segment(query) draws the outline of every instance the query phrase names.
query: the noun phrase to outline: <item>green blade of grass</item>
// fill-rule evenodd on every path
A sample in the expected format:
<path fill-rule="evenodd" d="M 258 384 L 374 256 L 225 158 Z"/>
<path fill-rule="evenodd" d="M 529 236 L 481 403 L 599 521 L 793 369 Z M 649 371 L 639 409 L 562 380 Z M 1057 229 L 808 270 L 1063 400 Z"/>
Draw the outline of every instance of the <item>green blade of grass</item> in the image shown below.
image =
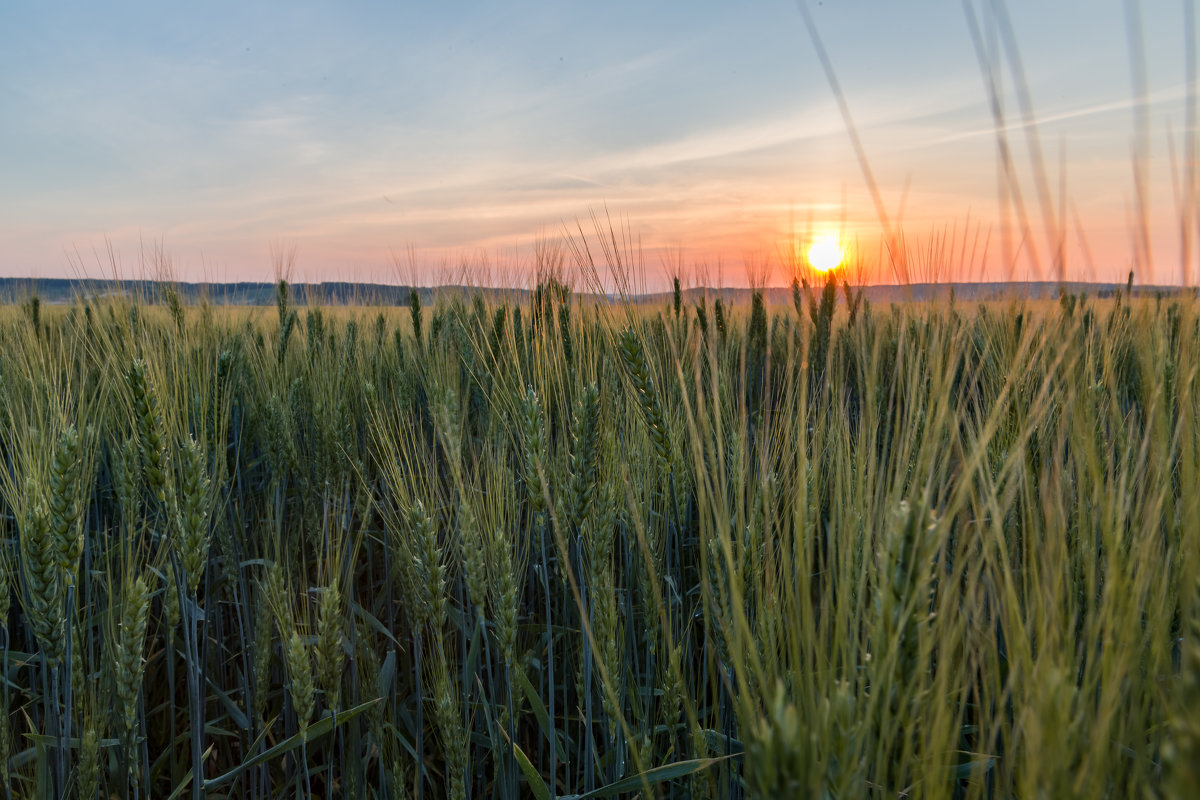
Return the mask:
<path fill-rule="evenodd" d="M 584 794 L 562 796 L 561 800 L 591 800 L 595 798 L 609 797 L 619 794 L 637 791 L 647 787 L 697 773 L 731 757 L 724 757 L 685 760 L 649 769 L 641 773 L 618 780 Z"/>
<path fill-rule="evenodd" d="M 544 779 L 519 746 L 514 741 L 511 745 L 514 755 L 530 789 L 536 800 L 549 800 L 550 794 L 549 788 Z M 500 732 L 505 735 L 503 731 Z"/>
<path fill-rule="evenodd" d="M 334 729 L 335 725 L 333 716 L 325 716 L 308 727 L 306 737 L 298 733 L 261 753 L 249 759 L 233 769 L 217 777 L 204 781 L 204 790 L 208 791 L 229 782 L 245 771 L 289 752 L 307 741 L 312 741 L 327 734 Z M 337 725 L 341 725 L 380 702 L 384 698 L 378 698 L 363 703 L 337 715 Z"/>

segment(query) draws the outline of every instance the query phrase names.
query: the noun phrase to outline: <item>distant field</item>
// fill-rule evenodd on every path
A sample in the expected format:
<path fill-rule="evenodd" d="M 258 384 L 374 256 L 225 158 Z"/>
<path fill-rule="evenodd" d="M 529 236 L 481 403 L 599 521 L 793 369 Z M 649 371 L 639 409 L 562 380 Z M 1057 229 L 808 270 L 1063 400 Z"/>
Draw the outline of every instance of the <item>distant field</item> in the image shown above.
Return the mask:
<path fill-rule="evenodd" d="M 275 306 L 276 286 L 270 283 L 231 283 L 219 284 L 162 282 L 147 280 L 111 281 L 107 280 L 33 279 L 0 278 L 0 299 L 16 305 L 35 295 L 46 305 L 70 304 L 81 298 L 129 298 L 157 305 L 168 290 L 190 305 L 207 304 L 223 306 Z M 1013 282 L 981 283 L 921 283 L 863 286 L 864 297 L 876 303 L 948 300 L 951 294 L 963 302 L 1015 299 L 1055 299 L 1064 293 L 1111 299 L 1119 290 L 1140 297 L 1191 295 L 1193 290 L 1176 286 L 1151 286 L 1088 282 Z M 407 306 L 414 287 L 382 284 L 320 283 L 291 286 L 293 298 L 302 304 L 383 307 Z M 429 305 L 438 297 L 481 294 L 490 302 L 528 303 L 532 290 L 447 286 L 438 288 L 415 287 L 422 302 Z M 756 290 L 745 288 L 709 288 L 687 288 L 682 294 L 691 303 L 702 297 L 722 298 L 725 303 L 748 304 Z M 791 289 L 775 287 L 759 290 L 768 305 L 792 304 Z M 627 291 L 621 296 L 642 303 L 671 302 L 671 292 L 631 293 Z"/>
<path fill-rule="evenodd" d="M 837 284 L 732 298 L 668 294 L 649 303 L 594 302 L 549 279 L 515 302 L 468 291 L 403 295 L 392 308 L 306 306 L 285 283 L 271 288 L 273 309 L 195 305 L 171 286 L 150 303 L 113 296 L 51 306 L 45 290 L 0 309 L 0 509 L 2 513 L 0 777 L 15 797 L 687 797 L 1200 797 L 1200 306 L 1191 293 L 1064 292 L 1048 299 L 980 303 L 977 295 L 898 305 Z"/>

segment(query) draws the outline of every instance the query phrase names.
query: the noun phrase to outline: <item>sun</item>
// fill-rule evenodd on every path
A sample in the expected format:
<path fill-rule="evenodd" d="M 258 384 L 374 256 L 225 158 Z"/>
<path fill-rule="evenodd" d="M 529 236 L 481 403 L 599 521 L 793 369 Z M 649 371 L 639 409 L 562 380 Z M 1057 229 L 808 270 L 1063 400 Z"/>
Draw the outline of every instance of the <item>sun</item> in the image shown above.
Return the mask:
<path fill-rule="evenodd" d="M 834 270 L 842 264 L 844 257 L 844 251 L 837 235 L 833 233 L 827 233 L 815 238 L 808 247 L 806 255 L 808 262 L 813 269 L 820 272 L 828 272 Z"/>

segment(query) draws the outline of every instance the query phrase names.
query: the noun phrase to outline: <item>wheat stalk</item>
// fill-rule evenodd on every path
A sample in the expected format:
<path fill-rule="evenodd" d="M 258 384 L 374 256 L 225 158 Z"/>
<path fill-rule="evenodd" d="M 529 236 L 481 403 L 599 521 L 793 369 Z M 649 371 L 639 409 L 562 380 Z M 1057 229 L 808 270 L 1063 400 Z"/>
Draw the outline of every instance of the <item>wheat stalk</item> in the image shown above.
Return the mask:
<path fill-rule="evenodd" d="M 146 580 L 140 576 L 126 584 L 122 597 L 116 631 L 111 639 L 111 654 L 109 662 L 113 677 L 117 702 L 114 709 L 118 719 L 118 726 L 127 763 L 128 776 L 131 786 L 137 786 L 139 779 L 138 762 L 138 699 L 145 667 L 143 653 L 149 617 L 150 592 Z"/>

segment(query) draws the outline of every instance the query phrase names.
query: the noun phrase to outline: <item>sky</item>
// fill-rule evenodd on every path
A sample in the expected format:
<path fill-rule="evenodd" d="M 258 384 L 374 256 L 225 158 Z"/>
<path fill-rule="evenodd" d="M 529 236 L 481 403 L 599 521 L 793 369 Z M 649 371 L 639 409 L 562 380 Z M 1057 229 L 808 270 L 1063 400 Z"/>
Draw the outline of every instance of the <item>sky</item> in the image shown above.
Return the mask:
<path fill-rule="evenodd" d="M 1194 120 L 1188 116 L 1187 2 L 1113 0 L 809 1 L 806 8 L 860 142 L 859 152 L 796 0 L 743 2 L 252 2 L 6 2 L 0 10 L 0 277 L 167 277 L 183 281 L 261 280 L 529 284 L 540 253 L 589 251 L 601 267 L 607 262 L 601 239 L 624 241 L 622 261 L 652 290 L 678 272 L 686 285 L 789 284 L 808 239 L 833 234 L 843 241 L 854 278 L 865 282 L 1057 279 L 1124 281 L 1131 268 L 1140 283 L 1197 283 Z M 1004 126 L 997 128 L 987 77 L 994 81 Z M 1011 153 L 1007 174 L 999 156 L 1002 139 Z"/>

